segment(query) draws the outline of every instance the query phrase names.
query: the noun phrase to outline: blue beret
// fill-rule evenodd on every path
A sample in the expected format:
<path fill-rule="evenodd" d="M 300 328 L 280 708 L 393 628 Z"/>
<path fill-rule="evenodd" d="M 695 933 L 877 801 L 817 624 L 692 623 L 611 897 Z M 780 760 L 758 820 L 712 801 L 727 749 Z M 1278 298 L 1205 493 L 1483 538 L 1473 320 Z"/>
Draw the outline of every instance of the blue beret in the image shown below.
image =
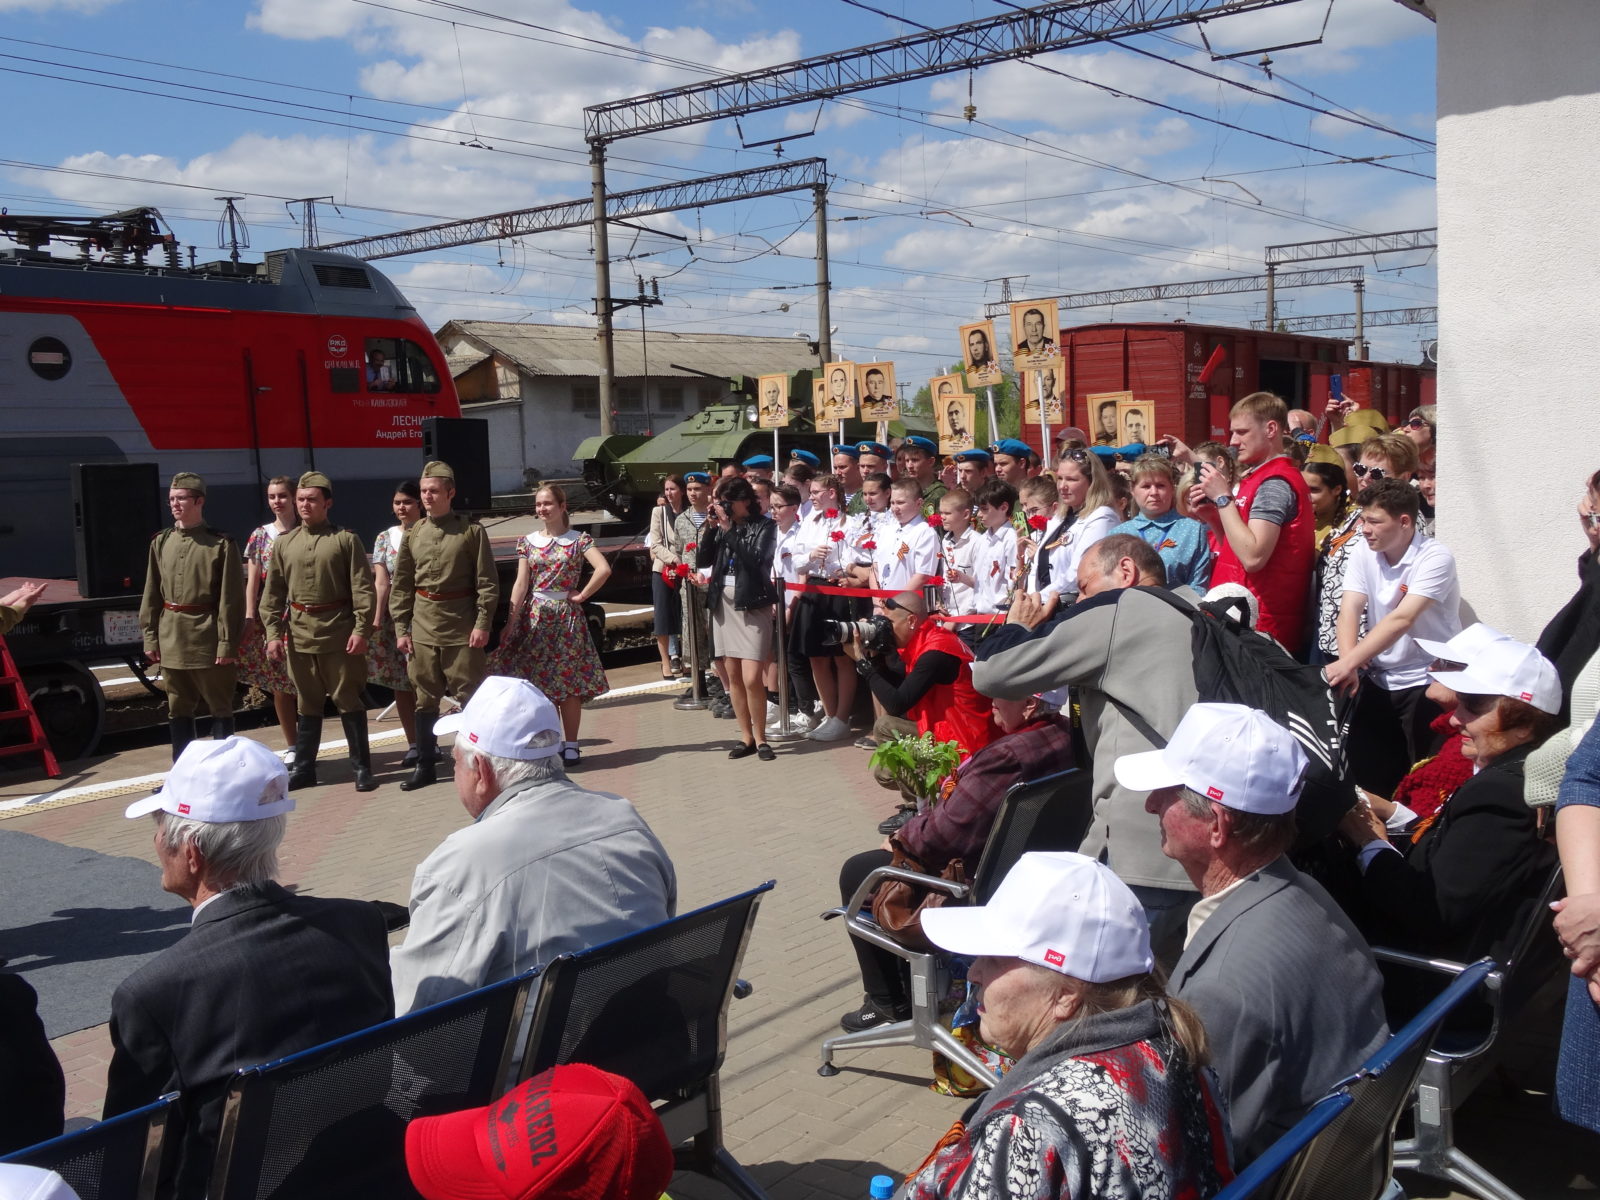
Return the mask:
<path fill-rule="evenodd" d="M 904 437 L 901 443 L 901 448 L 920 451 L 931 456 L 937 455 L 937 446 L 931 439 L 917 435 Z"/>
<path fill-rule="evenodd" d="M 1294 440 L 1311 443 L 1316 443 L 1316 435 L 1312 432 L 1301 430 L 1294 435 Z"/>
<path fill-rule="evenodd" d="M 1003 454 L 1018 459 L 1026 459 L 1031 453 L 1031 449 L 1025 442 L 1015 438 L 1006 438 L 992 444 L 989 450 L 994 454 Z"/>
<path fill-rule="evenodd" d="M 971 462 L 981 463 L 987 465 L 993 461 L 989 451 L 975 448 L 957 453 L 953 457 L 956 463 Z"/>
<path fill-rule="evenodd" d="M 1106 464 L 1112 463 L 1119 452 L 1119 448 L 1101 444 L 1097 444 L 1088 448 Z"/>
<path fill-rule="evenodd" d="M 820 468 L 821 464 L 819 458 L 811 452 L 800 448 L 793 448 L 789 453 L 789 458 L 791 462 L 797 461 L 813 468 Z"/>
<path fill-rule="evenodd" d="M 841 444 L 834 447 L 833 453 L 846 456 L 854 460 L 859 458 L 860 450 L 856 445 L 850 444 Z"/>
<path fill-rule="evenodd" d="M 743 460 L 741 465 L 747 468 L 761 468 L 772 467 L 774 463 L 773 457 L 766 455 L 756 455 Z"/>
<path fill-rule="evenodd" d="M 699 471 L 691 471 L 684 474 L 683 478 L 685 483 L 696 482 L 704 484 L 709 483 L 710 477 L 707 472 Z"/>
<path fill-rule="evenodd" d="M 854 446 L 858 454 L 870 454 L 887 459 L 891 454 L 889 447 L 880 442 L 872 441 L 861 441 Z"/>

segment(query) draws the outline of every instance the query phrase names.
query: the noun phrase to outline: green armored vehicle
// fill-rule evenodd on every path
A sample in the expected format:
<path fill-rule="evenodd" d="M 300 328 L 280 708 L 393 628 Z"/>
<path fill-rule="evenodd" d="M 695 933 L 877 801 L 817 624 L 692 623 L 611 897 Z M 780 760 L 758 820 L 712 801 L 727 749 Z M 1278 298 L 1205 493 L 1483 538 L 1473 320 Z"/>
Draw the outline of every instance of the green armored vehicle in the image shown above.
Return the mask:
<path fill-rule="evenodd" d="M 730 381 L 732 392 L 729 402 L 711 405 L 655 436 L 617 434 L 584 439 L 573 455 L 592 497 L 620 520 L 643 525 L 666 475 L 701 470 L 716 475 L 723 465 L 761 454 L 773 455 L 775 430 L 759 428 L 755 397 L 756 379 L 747 377 Z M 791 377 L 791 414 L 789 427 L 777 430 L 780 473 L 792 449 L 810 450 L 826 468 L 829 464 L 829 446 L 841 440 L 852 442 L 877 438 L 876 424 L 849 419 L 839 433 L 816 433 L 810 411 L 811 371 L 801 371 Z M 932 419 L 913 417 L 888 423 L 889 438 L 895 441 L 911 432 L 935 436 Z"/>

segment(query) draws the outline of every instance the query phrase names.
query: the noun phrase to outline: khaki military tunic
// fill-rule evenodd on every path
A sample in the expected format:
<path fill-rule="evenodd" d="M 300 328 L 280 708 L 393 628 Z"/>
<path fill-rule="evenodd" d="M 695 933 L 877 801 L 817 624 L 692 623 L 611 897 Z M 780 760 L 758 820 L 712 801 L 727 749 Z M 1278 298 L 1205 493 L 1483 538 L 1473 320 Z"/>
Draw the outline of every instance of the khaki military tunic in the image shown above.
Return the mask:
<path fill-rule="evenodd" d="M 268 572 L 263 607 L 266 638 L 286 641 L 288 671 L 296 690 L 299 715 L 321 717 L 326 697 L 331 695 L 340 713 L 362 712 L 360 693 L 367 680 L 367 654 L 348 655 L 345 648 L 352 633 L 370 640 L 375 620 L 376 597 L 371 566 L 361 539 L 354 532 L 326 523 L 315 527 L 303 525 L 280 536 L 274 544 L 272 570 Z"/>
<path fill-rule="evenodd" d="M 23 615 L 20 610 L 12 606 L 0 606 L 0 636 L 7 634 L 19 623 Z"/>
<path fill-rule="evenodd" d="M 463 514 L 452 513 L 440 518 L 424 517 L 405 535 L 398 553 L 389 603 L 397 637 L 411 637 L 414 650 L 407 670 L 416 690 L 418 711 L 435 712 L 447 691 L 464 704 L 481 681 L 486 669 L 486 651 L 468 646 L 473 631 L 489 632 L 499 598 L 499 581 L 486 530 Z"/>
<path fill-rule="evenodd" d="M 157 533 L 151 540 L 140 617 L 146 654 L 158 654 L 172 717 L 194 717 L 202 700 L 213 716 L 232 716 L 236 665 L 217 666 L 216 658 L 236 658 L 244 617 L 244 570 L 238 546 L 229 536 L 202 524 L 191 528 L 173 527 Z"/>
<path fill-rule="evenodd" d="M 949 490 L 940 480 L 936 479 L 923 493 L 922 502 L 922 512 L 925 517 L 938 511 L 938 503 Z"/>

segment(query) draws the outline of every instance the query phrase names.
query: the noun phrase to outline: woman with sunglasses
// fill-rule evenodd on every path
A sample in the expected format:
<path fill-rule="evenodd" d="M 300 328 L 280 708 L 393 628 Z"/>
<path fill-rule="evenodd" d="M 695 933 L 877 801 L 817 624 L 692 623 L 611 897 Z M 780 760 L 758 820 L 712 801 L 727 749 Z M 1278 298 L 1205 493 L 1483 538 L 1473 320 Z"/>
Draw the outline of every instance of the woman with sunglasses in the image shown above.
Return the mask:
<path fill-rule="evenodd" d="M 1356 921 L 1373 942 L 1461 962 L 1506 952 L 1504 942 L 1554 867 L 1555 851 L 1538 833 L 1535 814 L 1524 801 L 1523 765 L 1529 754 L 1559 726 L 1563 692 L 1554 666 L 1534 648 L 1504 636 L 1462 651 L 1460 635 L 1446 644 L 1428 643 L 1424 648 L 1442 658 L 1455 653 L 1467 659 L 1458 670 L 1433 670 L 1430 676 L 1455 694 L 1454 722 L 1462 732 L 1462 753 L 1476 771 L 1425 826 L 1413 832 L 1410 846 L 1402 850 L 1370 803 L 1358 804 L 1345 819 L 1340 830 L 1357 849 L 1359 877 Z M 1390 1012 L 1391 1025 L 1405 1014 Z"/>
<path fill-rule="evenodd" d="M 1054 516 L 1048 521 L 1042 541 L 1029 566 L 1024 590 L 1036 596 L 1044 607 L 1044 618 L 1075 601 L 1078 593 L 1078 569 L 1084 553 L 1120 523 L 1121 518 L 1115 507 L 1112 485 L 1098 455 L 1087 449 L 1072 448 L 1061 451 L 1056 472 L 1058 503 Z"/>
<path fill-rule="evenodd" d="M 1398 432 L 1409 438 L 1414 444 L 1418 453 L 1420 463 L 1431 466 L 1435 463 L 1437 428 L 1437 405 L 1423 405 L 1414 409 Z"/>
<path fill-rule="evenodd" d="M 773 567 L 776 524 L 760 512 L 754 486 L 745 479 L 726 480 L 713 504 L 696 553 L 696 568 L 710 568 L 709 580 L 696 576 L 696 583 L 707 587 L 713 645 L 724 662 L 727 686 L 742 739 L 728 754 L 735 759 L 757 754 L 764 761 L 776 757 L 764 734 L 766 707 L 765 666 L 774 657 L 774 607 L 778 597 Z"/>

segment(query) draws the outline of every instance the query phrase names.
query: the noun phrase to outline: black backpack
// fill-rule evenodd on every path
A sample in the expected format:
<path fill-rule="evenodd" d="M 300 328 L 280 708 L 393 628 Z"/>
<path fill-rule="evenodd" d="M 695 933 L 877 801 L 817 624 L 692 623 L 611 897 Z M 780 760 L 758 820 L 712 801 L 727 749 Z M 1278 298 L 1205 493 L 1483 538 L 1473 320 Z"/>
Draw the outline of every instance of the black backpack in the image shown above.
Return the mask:
<path fill-rule="evenodd" d="M 1320 668 L 1298 662 L 1278 644 L 1245 628 L 1237 607 L 1242 601 L 1211 601 L 1192 606 L 1162 587 L 1139 588 L 1191 618 L 1194 679 L 1201 702 L 1237 703 L 1265 712 L 1295 736 L 1308 756 L 1308 769 L 1296 816 L 1302 848 L 1329 835 L 1356 800 L 1354 784 L 1348 775 L 1344 749 L 1353 705 L 1342 705 L 1323 679 Z"/>

